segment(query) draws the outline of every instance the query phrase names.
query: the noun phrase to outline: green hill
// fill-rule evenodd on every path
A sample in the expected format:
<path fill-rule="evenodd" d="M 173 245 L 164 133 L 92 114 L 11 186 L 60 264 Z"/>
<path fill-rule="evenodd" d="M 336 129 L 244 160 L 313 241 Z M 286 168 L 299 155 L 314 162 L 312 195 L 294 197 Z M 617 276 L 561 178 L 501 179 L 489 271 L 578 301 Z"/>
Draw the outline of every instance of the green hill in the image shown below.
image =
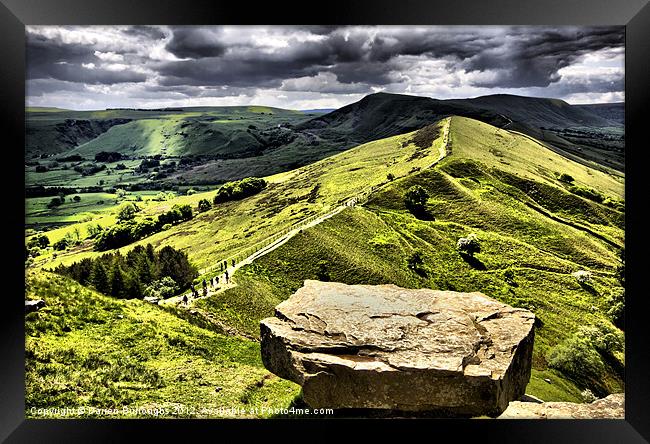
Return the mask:
<path fill-rule="evenodd" d="M 623 289 L 617 277 L 620 250 L 624 243 L 624 181 L 621 175 L 610 174 L 567 159 L 529 137 L 468 118 L 450 118 L 450 144 L 446 151 L 442 136 L 447 119 L 423 130 L 370 142 L 296 170 L 267 177 L 268 188 L 246 200 L 224 203 L 188 221 L 139 242 L 183 249 L 200 268 L 209 267 L 226 258 L 254 249 L 256 244 L 310 215 L 322 214 L 363 191 L 372 191 L 366 203 L 346 209 L 316 226 L 302 231 L 278 248 L 235 273 L 236 287 L 199 302 L 198 307 L 244 338 L 258 335 L 259 319 L 272 315 L 274 306 L 301 286 L 305 278 L 367 284 L 391 283 L 410 288 L 424 287 L 461 291 L 479 291 L 511 305 L 531 309 L 538 317 L 533 363 L 533 375 L 527 392 L 548 401 L 559 400 L 582 401 L 580 393 L 588 388 L 599 396 L 623 390 L 623 333 L 614 326 L 614 309 Z M 54 258 L 46 254 L 40 263 L 48 268 L 96 255 L 89 241 Z M 414 216 L 404 205 L 405 192 L 417 184 L 426 190 L 428 217 Z M 145 208 L 145 214 L 158 214 L 177 202 L 196 205 L 201 198 L 211 199 L 215 192 L 186 196 Z M 456 240 L 475 232 L 482 249 L 471 258 L 456 252 Z M 71 347 L 65 332 L 46 347 Z M 75 225 L 48 232 L 52 237 L 62 236 Z M 582 270 L 592 275 L 581 283 L 573 274 Z M 226 372 L 233 378 L 240 378 L 241 366 Z M 76 362 L 70 367 L 81 374 L 89 371 Z M 161 400 L 171 393 L 153 390 Z M 160 325 L 159 332 L 168 331 L 171 324 Z M 430 169 L 443 152 L 447 156 Z"/>

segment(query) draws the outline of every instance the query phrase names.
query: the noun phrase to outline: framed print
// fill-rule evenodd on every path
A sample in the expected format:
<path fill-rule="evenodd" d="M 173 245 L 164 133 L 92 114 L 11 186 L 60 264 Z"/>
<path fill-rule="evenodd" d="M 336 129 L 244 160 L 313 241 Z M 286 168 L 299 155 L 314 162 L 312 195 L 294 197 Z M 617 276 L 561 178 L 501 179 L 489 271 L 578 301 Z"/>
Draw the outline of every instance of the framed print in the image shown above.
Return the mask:
<path fill-rule="evenodd" d="M 643 294 L 644 111 L 647 104 L 650 8 L 644 0 L 613 4 L 595 1 L 399 2 L 339 2 L 317 5 L 150 1 L 2 1 L 2 80 L 5 145 L 6 226 L 18 233 L 7 236 L 7 280 L 17 287 L 7 292 L 3 329 L 2 438 L 9 442 L 143 439 L 152 429 L 190 434 L 261 431 L 282 427 L 329 432 L 331 420 L 355 428 L 419 427 L 505 440 L 588 442 L 646 442 L 648 387 Z M 25 195 L 13 191 L 24 182 Z"/>

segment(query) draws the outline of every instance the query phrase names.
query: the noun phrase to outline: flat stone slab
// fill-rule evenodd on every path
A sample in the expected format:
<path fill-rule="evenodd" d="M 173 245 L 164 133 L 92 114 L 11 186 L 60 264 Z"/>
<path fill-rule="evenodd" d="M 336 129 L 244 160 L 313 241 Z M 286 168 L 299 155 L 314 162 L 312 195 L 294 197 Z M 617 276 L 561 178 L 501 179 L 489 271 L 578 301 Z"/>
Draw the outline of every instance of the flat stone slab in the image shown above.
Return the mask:
<path fill-rule="evenodd" d="M 593 402 L 584 404 L 567 402 L 553 402 L 535 403 L 516 401 L 512 402 L 498 419 L 624 419 L 624 393 L 618 394 L 613 394 Z"/>
<path fill-rule="evenodd" d="M 314 408 L 355 409 L 383 409 L 397 411 L 435 411 L 445 415 L 479 416 L 484 415 L 497 416 L 506 409 L 510 401 L 520 399 L 530 378 L 534 332 L 534 315 L 530 311 L 511 307 L 479 293 L 464 293 L 423 289 L 406 289 L 391 285 L 355 285 L 307 280 L 297 292 L 276 307 L 276 316 L 261 321 L 261 352 L 264 365 L 272 373 L 302 385 L 304 402 Z"/>

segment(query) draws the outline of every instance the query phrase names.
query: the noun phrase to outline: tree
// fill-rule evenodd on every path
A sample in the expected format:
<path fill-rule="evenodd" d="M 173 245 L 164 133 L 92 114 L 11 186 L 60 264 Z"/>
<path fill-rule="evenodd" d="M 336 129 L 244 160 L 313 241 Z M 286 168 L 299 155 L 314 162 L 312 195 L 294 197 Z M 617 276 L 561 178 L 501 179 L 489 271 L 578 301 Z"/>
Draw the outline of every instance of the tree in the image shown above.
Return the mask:
<path fill-rule="evenodd" d="M 64 201 L 65 200 L 58 197 L 55 197 L 51 199 L 47 206 L 48 208 L 52 209 L 59 206 L 63 204 Z"/>
<path fill-rule="evenodd" d="M 80 202 L 81 198 L 79 195 L 75 195 L 73 198 L 74 201 L 76 202 Z"/>
<path fill-rule="evenodd" d="M 67 237 L 65 237 L 61 239 L 53 244 L 54 251 L 55 250 L 59 250 L 57 251 L 64 250 L 69 246 L 69 241 Z"/>
<path fill-rule="evenodd" d="M 198 210 L 199 212 L 203 212 L 207 211 L 211 209 L 211 204 L 207 199 L 203 199 L 199 201 L 198 206 Z"/>
<path fill-rule="evenodd" d="M 123 205 L 118 212 L 117 219 L 121 221 L 125 221 L 132 220 L 135 216 L 136 212 L 140 210 L 133 202 L 128 202 Z"/>
<path fill-rule="evenodd" d="M 404 202 L 407 209 L 414 215 L 419 218 L 420 217 L 427 214 L 426 207 L 426 203 L 429 196 L 428 192 L 420 185 L 414 185 L 407 190 L 404 197 Z"/>
<path fill-rule="evenodd" d="M 198 275 L 198 270 L 189 261 L 186 253 L 176 250 L 169 246 L 165 246 L 156 254 L 157 262 L 157 272 L 156 274 L 159 279 L 167 276 L 173 279 L 181 289 L 185 289 L 189 287 L 192 282 Z"/>
<path fill-rule="evenodd" d="M 38 234 L 33 237 L 32 237 L 28 243 L 28 247 L 35 247 L 42 248 L 40 249 L 46 248 L 50 245 L 50 241 L 46 234 Z"/>
<path fill-rule="evenodd" d="M 115 264 L 114 262 L 111 280 L 111 295 L 115 297 L 122 298 L 126 297 L 126 287 L 125 283 L 124 274 L 122 270 L 116 257 Z"/>
<path fill-rule="evenodd" d="M 90 278 L 90 281 L 94 288 L 101 293 L 110 294 L 110 287 L 107 270 L 105 266 L 101 260 L 94 260 L 93 267 Z"/>
<path fill-rule="evenodd" d="M 464 254 L 471 257 L 476 253 L 480 252 L 481 250 L 480 244 L 475 234 L 471 234 L 464 238 L 460 238 L 458 239 L 456 247 L 460 254 Z"/>

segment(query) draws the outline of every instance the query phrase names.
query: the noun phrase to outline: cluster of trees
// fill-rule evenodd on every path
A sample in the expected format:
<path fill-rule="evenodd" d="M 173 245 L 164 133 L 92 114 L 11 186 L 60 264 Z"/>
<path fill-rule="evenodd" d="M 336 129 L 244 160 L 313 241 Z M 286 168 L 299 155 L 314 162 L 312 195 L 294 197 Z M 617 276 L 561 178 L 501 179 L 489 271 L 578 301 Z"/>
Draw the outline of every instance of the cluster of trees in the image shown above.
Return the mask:
<path fill-rule="evenodd" d="M 198 275 L 198 270 L 189 260 L 186 253 L 168 246 L 156 251 L 150 243 L 146 247 L 140 246 L 135 247 L 124 256 L 118 252 L 105 254 L 94 259 L 88 258 L 83 259 L 68 266 L 60 265 L 55 269 L 56 273 L 69 277 L 86 286 L 91 286 L 101 293 L 121 298 L 141 298 L 150 294 L 170 296 L 187 289 Z"/>
<path fill-rule="evenodd" d="M 75 171 L 79 173 L 83 176 L 87 176 L 95 174 L 101 171 L 106 170 L 106 165 L 96 165 L 93 164 L 89 165 L 77 165 L 72 169 Z"/>
<path fill-rule="evenodd" d="M 95 155 L 95 161 L 99 162 L 108 163 L 115 162 L 123 159 L 123 157 L 121 153 L 117 152 L 113 152 L 101 151 Z"/>
<path fill-rule="evenodd" d="M 134 220 L 138 208 L 135 204 L 130 202 L 121 207 L 117 217 L 119 222 L 115 225 L 102 231 L 96 235 L 94 247 L 96 251 L 104 251 L 122 247 L 160 231 L 169 228 L 169 226 L 189 220 L 193 218 L 193 212 L 190 205 L 174 205 L 168 212 L 161 214 L 155 220 L 151 217 L 147 217 L 137 221 Z"/>
<path fill-rule="evenodd" d="M 249 177 L 238 181 L 228 182 L 224 184 L 218 189 L 213 201 L 215 205 L 219 203 L 235 200 L 240 200 L 258 193 L 267 186 L 267 182 L 263 179 L 254 177 Z"/>

